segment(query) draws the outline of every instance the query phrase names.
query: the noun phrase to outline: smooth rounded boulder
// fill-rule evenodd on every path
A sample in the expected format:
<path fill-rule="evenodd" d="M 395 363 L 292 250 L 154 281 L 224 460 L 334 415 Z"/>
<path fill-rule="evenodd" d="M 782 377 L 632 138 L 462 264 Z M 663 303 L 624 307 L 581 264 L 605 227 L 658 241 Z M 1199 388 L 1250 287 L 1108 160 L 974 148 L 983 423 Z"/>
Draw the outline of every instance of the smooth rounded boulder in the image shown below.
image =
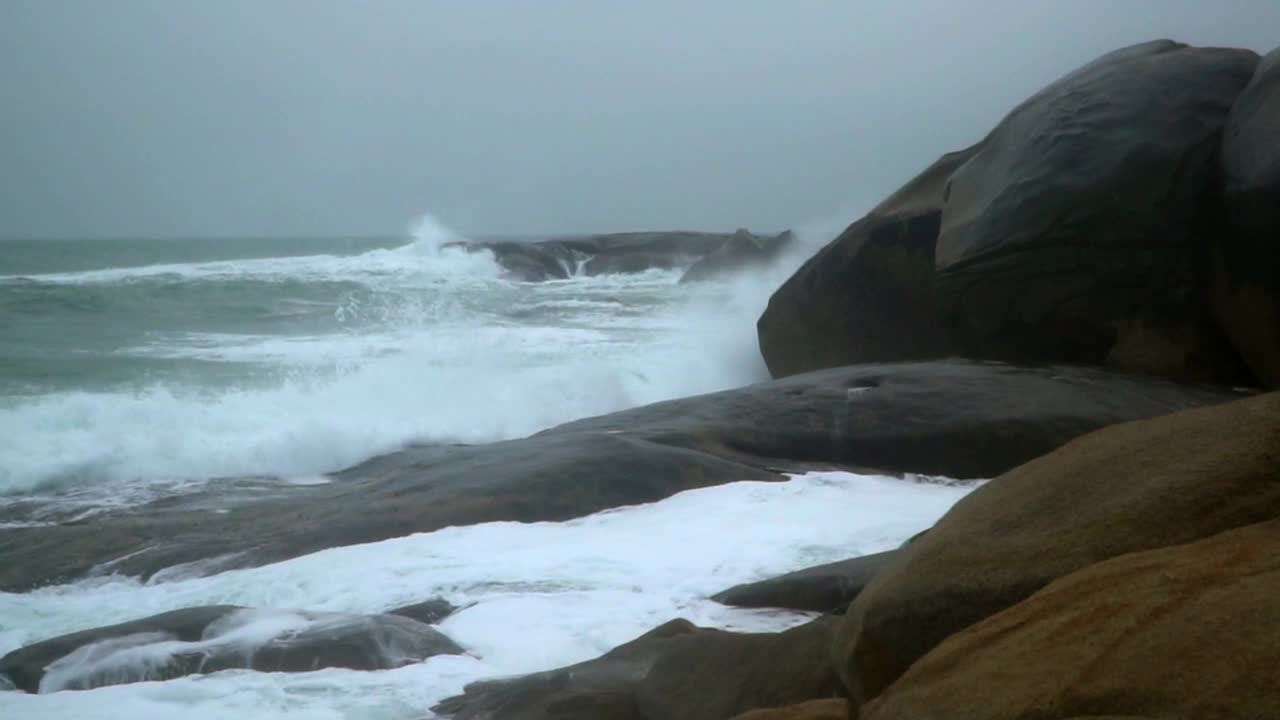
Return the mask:
<path fill-rule="evenodd" d="M 914 663 L 950 636 L 1023 600 L 1056 579 L 1108 558 L 1197 540 L 1280 516 L 1280 393 L 1271 393 L 1220 405 L 1109 427 L 1079 438 L 1057 450 L 1002 475 L 963 498 L 925 534 L 901 550 L 852 603 L 835 638 L 836 664 L 856 704 L 877 697 Z"/>
<path fill-rule="evenodd" d="M 1205 260 L 1208 239 L 1223 230 L 1215 218 L 1218 179 L 1217 150 L 1229 111 L 1253 75 L 1259 56 L 1248 50 L 1191 47 L 1164 39 L 1111 52 L 1052 83 L 1012 111 L 987 138 L 980 150 L 950 177 L 936 250 L 935 300 L 940 319 L 955 346 L 968 356 L 1008 360 L 1088 363 L 1176 379 L 1244 383 L 1254 379 L 1211 317 Z"/>
<path fill-rule="evenodd" d="M 1225 179 L 1224 199 L 1231 230 L 1217 235 L 1214 244 L 1214 306 L 1216 317 L 1250 368 L 1270 387 L 1280 387 L 1280 48 L 1265 56 L 1251 82 L 1237 100 L 1228 118 L 1222 145 L 1222 166 Z"/>
<path fill-rule="evenodd" d="M 1026 600 L 951 637 L 915 663 L 903 677 L 862 710 L 864 720 L 912 720 L 939 716 L 993 720 L 1092 717 L 1255 719 L 1273 717 L 1280 706 L 1280 616 L 1275 603 L 1280 594 L 1280 521 L 1275 520 L 1219 534 L 1198 542 L 1117 557 L 1063 577 Z"/>
<path fill-rule="evenodd" d="M 760 349 L 771 375 L 777 378 L 825 368 L 861 363 L 929 359 L 953 354 L 935 318 L 933 293 L 934 247 L 938 237 L 944 189 L 950 175 L 976 152 L 976 146 L 944 156 L 807 260 L 771 297 L 756 325 Z"/>

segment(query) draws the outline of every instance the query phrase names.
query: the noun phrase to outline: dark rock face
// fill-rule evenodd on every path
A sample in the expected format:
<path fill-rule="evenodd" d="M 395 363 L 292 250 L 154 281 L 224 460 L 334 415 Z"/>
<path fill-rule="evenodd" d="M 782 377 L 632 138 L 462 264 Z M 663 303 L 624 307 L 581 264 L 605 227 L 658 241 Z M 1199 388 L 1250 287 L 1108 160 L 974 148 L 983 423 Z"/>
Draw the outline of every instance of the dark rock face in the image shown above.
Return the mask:
<path fill-rule="evenodd" d="M 725 605 L 750 608 L 770 607 L 829 613 L 843 613 L 849 604 L 898 551 L 892 550 L 807 568 L 757 582 L 739 585 L 716 594 L 711 599 Z"/>
<path fill-rule="evenodd" d="M 78 632 L 28 645 L 0 658 L 0 674 L 8 677 L 16 688 L 30 692 L 51 692 L 64 689 L 82 689 L 238 668 L 248 668 L 268 672 L 303 672 L 328 667 L 368 670 L 394 668 L 441 654 L 459 654 L 463 652 L 452 640 L 425 624 L 399 615 L 360 615 L 248 609 L 234 606 L 208 606 L 179 610 L 116 625 Z"/>
<path fill-rule="evenodd" d="M 627 233 L 561 238 L 535 242 L 494 241 L 457 243 L 471 251 L 490 251 L 499 265 L 514 279 L 533 282 L 568 278 L 580 272 L 589 275 L 641 272 L 653 268 L 668 269 L 687 265 L 719 248 L 731 235 L 720 233 L 671 231 Z"/>
<path fill-rule="evenodd" d="M 336 473 L 328 485 L 282 486 L 240 502 L 231 489 L 173 498 L 54 526 L 0 529 L 0 589 L 15 590 L 79 578 L 92 571 L 148 576 L 172 566 L 215 558 L 220 569 L 258 565 L 337 546 L 376 541 L 451 526 L 493 521 L 558 521 L 624 505 L 656 501 L 687 489 L 744 480 L 781 480 L 780 469 L 844 468 L 971 478 L 993 476 L 1103 425 L 1233 399 L 1239 394 L 1081 368 L 1019 368 L 996 363 L 942 361 L 840 368 L 568 423 L 525 439 L 474 446 L 413 446 Z"/>
<path fill-rule="evenodd" d="M 955 634 L 1027 599 L 1058 578 L 1111 558 L 1200 540 L 1223 532 L 1280 517 L 1280 393 L 1270 393 L 1216 406 L 1111 426 L 1085 436 L 994 479 L 962 499 L 925 534 L 898 552 L 851 605 L 836 636 L 837 665 L 856 704 L 870 700 L 895 683 L 915 662 Z M 1058 641 L 1090 646 L 1094 637 L 1088 625 Z M 1123 605 L 1125 595 L 1109 585 L 1102 591 Z M 1184 670 L 1185 657 L 1165 657 Z M 1099 611 L 1097 620 L 1110 621 L 1111 612 Z"/>
<path fill-rule="evenodd" d="M 672 621 L 596 659 L 560 669 L 517 678 L 476 683 L 467 687 L 464 694 L 441 702 L 433 711 L 456 720 L 657 720 L 721 720 L 752 708 L 777 706 L 836 694 L 837 686 L 827 650 L 834 618 L 823 618 L 782 633 L 741 634 L 697 627 L 683 620 Z"/>
<path fill-rule="evenodd" d="M 781 377 L 819 369 L 857 363 L 927 359 L 953 354 L 935 318 L 933 285 L 935 244 L 938 237 L 945 184 L 953 172 L 977 152 L 978 146 L 944 156 L 866 216 L 855 223 L 806 262 L 772 296 L 757 324 L 760 349 L 772 376 Z"/>
<path fill-rule="evenodd" d="M 794 234 L 789 230 L 772 237 L 762 237 L 753 235 L 745 230 L 739 230 L 716 249 L 690 266 L 682 276 L 679 282 L 683 283 L 703 281 L 765 267 L 779 258 L 794 240 Z"/>
<path fill-rule="evenodd" d="M 988 137 L 980 150 L 951 176 L 936 249 L 935 303 L 956 347 L 969 356 L 1022 361 L 1080 362 L 1182 379 L 1239 382 L 1250 376 L 1210 317 L 1205 266 L 1208 238 L 1221 230 L 1210 223 L 1216 202 L 1217 150 L 1229 110 L 1253 74 L 1259 58 L 1252 51 L 1190 47 L 1169 41 L 1157 41 L 1112 52 L 1056 81 L 1012 111 Z"/>
<path fill-rule="evenodd" d="M 1280 387 L 1280 49 L 1264 57 L 1250 85 L 1241 93 L 1228 118 L 1222 144 L 1222 165 L 1225 177 L 1225 203 L 1231 229 L 1214 237 L 1214 314 L 1254 373 L 1270 387 Z"/>

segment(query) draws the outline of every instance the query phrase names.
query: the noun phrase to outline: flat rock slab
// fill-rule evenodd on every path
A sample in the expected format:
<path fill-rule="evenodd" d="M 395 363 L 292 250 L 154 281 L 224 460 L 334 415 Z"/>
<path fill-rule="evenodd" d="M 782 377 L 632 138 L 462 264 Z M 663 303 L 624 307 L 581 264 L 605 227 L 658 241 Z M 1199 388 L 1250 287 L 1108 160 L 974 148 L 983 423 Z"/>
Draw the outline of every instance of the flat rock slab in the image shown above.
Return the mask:
<path fill-rule="evenodd" d="M 368 670 L 395 668 L 441 654 L 462 654 L 462 648 L 440 632 L 422 622 L 394 614 L 368 615 L 281 610 L 262 610 L 231 606 L 207 606 L 178 610 L 120 624 L 73 633 L 28 645 L 0 658 L 0 674 L 16 688 L 30 693 L 90 688 L 241 668 L 270 672 L 302 672 L 331 667 Z"/>
<path fill-rule="evenodd" d="M 937 361 L 839 368 L 572 422 L 524 439 L 473 446 L 412 446 L 333 474 L 329 484 L 301 486 L 282 484 L 274 490 L 240 498 L 232 485 L 52 525 L 0 529 L 0 590 L 17 591 L 102 573 L 173 577 L 264 564 L 338 546 L 370 542 L 448 527 L 494 521 L 561 521 L 616 507 L 657 501 L 685 490 L 738 481 L 783 480 L 782 471 L 830 468 L 971 478 L 992 476 L 1051 450 L 1081 434 L 1109 424 L 1232 399 L 1240 393 L 1071 367 L 1020 368 L 996 363 Z"/>
<path fill-rule="evenodd" d="M 829 613 L 842 613 L 887 562 L 896 555 L 897 549 L 807 568 L 764 580 L 735 586 L 712 596 L 713 600 L 725 605 L 749 608 L 778 608 Z"/>

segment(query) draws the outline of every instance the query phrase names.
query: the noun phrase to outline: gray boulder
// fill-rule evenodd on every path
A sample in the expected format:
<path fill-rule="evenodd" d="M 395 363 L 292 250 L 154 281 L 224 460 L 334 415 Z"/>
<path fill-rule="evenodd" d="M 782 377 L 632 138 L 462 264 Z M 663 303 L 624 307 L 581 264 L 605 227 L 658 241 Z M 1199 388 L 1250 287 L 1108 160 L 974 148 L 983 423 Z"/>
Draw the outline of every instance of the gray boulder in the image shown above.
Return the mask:
<path fill-rule="evenodd" d="M 1221 229 L 1210 222 L 1216 202 L 1217 151 L 1229 111 L 1253 74 L 1259 58 L 1249 50 L 1190 47 L 1164 39 L 1111 52 L 1056 81 L 1013 110 L 988 137 L 979 151 L 950 177 L 936 250 L 935 302 L 955 346 L 966 355 L 1009 360 L 1088 363 L 1182 379 L 1242 382 L 1251 377 L 1211 318 L 1202 256 L 1209 236 Z"/>
<path fill-rule="evenodd" d="M 954 354 L 936 319 L 934 305 L 934 248 L 938 237 L 945 184 L 953 172 L 977 152 L 977 146 L 945 155 L 811 257 L 773 293 L 757 324 L 760 349 L 772 376 L 779 377 L 848 364 L 926 359 Z"/>
<path fill-rule="evenodd" d="M 1216 317 L 1252 370 L 1270 387 L 1280 387 L 1280 48 L 1265 56 L 1249 85 L 1237 100 L 1228 117 L 1222 145 L 1222 165 L 1225 178 L 1225 202 L 1231 230 L 1214 236 L 1214 304 Z"/>

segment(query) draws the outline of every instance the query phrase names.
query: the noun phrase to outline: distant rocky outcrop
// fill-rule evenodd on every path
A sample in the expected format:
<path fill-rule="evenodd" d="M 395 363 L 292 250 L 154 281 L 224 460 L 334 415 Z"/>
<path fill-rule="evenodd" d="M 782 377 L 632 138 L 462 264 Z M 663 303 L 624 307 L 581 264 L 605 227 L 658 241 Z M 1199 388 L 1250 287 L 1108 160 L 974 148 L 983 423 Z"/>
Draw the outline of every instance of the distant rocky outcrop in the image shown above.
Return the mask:
<path fill-rule="evenodd" d="M 34 693 L 168 679 L 190 674 L 241 668 L 270 672 L 303 672 L 330 667 L 371 670 L 394 668 L 421 661 L 434 655 L 463 653 L 462 648 L 431 626 L 397 614 L 365 615 L 284 610 L 261 610 L 232 606 L 206 606 L 173 611 L 129 622 L 73 633 L 27 645 L 0 658 L 0 675 L 8 678 L 16 689 Z"/>
<path fill-rule="evenodd" d="M 685 620 L 674 620 L 593 660 L 551 671 L 509 679 L 480 682 L 468 686 L 462 695 L 442 701 L 432 711 L 454 720 L 721 720 L 754 708 L 782 705 L 837 694 L 837 684 L 827 649 L 834 617 L 825 617 L 781 633 L 742 634 L 693 626 Z"/>
<path fill-rule="evenodd" d="M 778 259 L 793 244 L 794 235 L 790 230 L 771 237 L 756 236 L 744 229 L 740 229 L 717 248 L 697 261 L 686 270 L 679 282 L 684 283 L 704 281 L 746 271 L 764 268 Z"/>
<path fill-rule="evenodd" d="M 1225 206 L 1231 231 L 1217 234 L 1212 245 L 1215 316 L 1251 368 L 1269 387 L 1280 387 L 1280 48 L 1265 56 L 1247 89 L 1239 97 L 1228 116 L 1222 150 L 1222 165 L 1225 176 Z"/>
<path fill-rule="evenodd" d="M 774 377 L 852 363 L 958 356 L 1026 362 L 1084 363 L 1181 380 L 1274 385 L 1280 375 L 1280 301 L 1274 278 L 1280 277 L 1280 194 L 1276 109 L 1280 60 L 1239 49 L 1196 48 L 1164 40 L 1116 50 L 1066 75 L 1018 106 L 977 146 L 945 156 L 822 249 L 775 292 L 757 326 L 762 353 Z"/>
<path fill-rule="evenodd" d="M 658 501 L 684 490 L 743 480 L 782 480 L 781 471 L 836 468 L 973 478 L 994 476 L 1100 426 L 1240 397 L 1236 392 L 1126 376 L 1095 369 L 1050 366 L 1029 368 L 967 360 L 846 367 L 574 421 L 524 439 L 473 446 L 428 445 L 405 448 L 333 474 L 331 483 L 305 486 L 252 483 L 241 499 L 235 482 L 211 484 L 209 491 L 111 511 L 57 525 L 0 528 L 0 589 L 17 591 L 100 573 L 150 576 L 160 571 L 196 574 L 277 561 L 336 546 L 370 542 L 453 526 L 494 521 L 560 521 L 623 505 Z M 21 524 L 40 508 L 16 505 L 0 509 L 0 520 Z"/>
<path fill-rule="evenodd" d="M 749 243 L 772 247 L 777 244 L 777 238 L 758 237 L 740 229 L 737 234 L 677 231 L 620 233 L 558 238 L 531 242 L 509 241 L 484 241 L 453 243 L 447 247 L 461 247 L 474 252 L 488 251 L 511 278 L 529 282 L 564 279 L 580 274 L 590 276 L 607 274 L 636 273 L 652 269 L 670 269 L 689 266 L 698 260 L 714 253 L 736 238 L 745 238 Z"/>
<path fill-rule="evenodd" d="M 1076 588 L 1080 604 L 1068 609 L 1072 593 L 1059 592 L 1055 601 L 1029 604 L 1076 617 L 1094 607 L 1092 618 L 1052 642 L 1072 648 L 1062 651 L 1075 658 L 1095 657 L 1125 632 L 1138 633 L 1141 626 L 1124 624 L 1145 606 L 1157 613 L 1162 605 L 1138 586 L 1160 580 L 1156 567 L 1131 554 L 1197 542 L 1218 534 L 1280 518 L 1280 392 L 1112 427 L 1091 433 L 991 481 L 958 502 L 930 531 L 900 551 L 852 603 L 836 636 L 837 665 L 856 704 L 872 700 L 897 683 L 908 687 L 907 668 L 929 668 L 927 659 L 947 638 L 1030 598 L 1052 582 L 1112 558 L 1127 556 L 1135 578 L 1129 583 L 1081 581 L 1062 586 Z M 1211 643 L 1233 647 L 1245 657 L 1262 642 L 1280 646 L 1280 624 L 1240 616 L 1236 624 L 1220 624 Z M 1201 585 L 1170 579 L 1169 609 L 1185 598 L 1246 582 L 1237 572 L 1254 572 L 1253 560 L 1220 554 L 1220 578 Z M 1203 673 L 1198 655 L 1168 655 L 1152 650 L 1143 662 L 1145 671 L 1132 666 L 1116 677 L 1146 677 L 1157 668 L 1182 678 L 1190 661 Z M 1098 714 L 1128 714 L 1132 709 L 1118 696 L 1113 703 L 1097 702 Z M 1053 673 L 1051 665 L 1041 665 L 1044 675 L 1031 674 L 1016 683 L 1018 691 Z M 926 686 L 944 681 L 924 669 L 916 677 Z M 1034 647 L 1050 648 L 1036 630 L 1028 630 Z M 1173 712 L 1178 717 L 1203 717 L 1197 712 Z M 1005 691 L 986 687 L 993 700 Z M 1034 619 L 1034 612 L 1020 610 L 1018 617 Z M 1203 617 L 1228 619 L 1222 610 Z M 1118 574 L 1108 570 L 1097 577 L 1114 579 Z M 1247 637 L 1263 630 L 1273 633 L 1264 637 Z M 943 654 L 955 658 L 955 647 Z"/>

